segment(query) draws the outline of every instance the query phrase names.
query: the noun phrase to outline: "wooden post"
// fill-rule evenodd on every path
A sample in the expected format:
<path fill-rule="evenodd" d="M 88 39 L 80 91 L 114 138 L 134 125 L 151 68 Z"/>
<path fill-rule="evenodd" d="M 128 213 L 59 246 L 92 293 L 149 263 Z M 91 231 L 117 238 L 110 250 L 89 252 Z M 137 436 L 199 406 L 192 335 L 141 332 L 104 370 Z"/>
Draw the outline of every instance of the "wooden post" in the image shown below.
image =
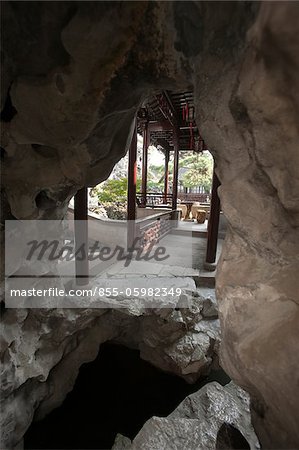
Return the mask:
<path fill-rule="evenodd" d="M 178 131 L 175 127 L 173 130 L 173 136 L 174 156 L 173 177 L 172 198 L 172 210 L 176 210 L 177 208 L 177 200 L 178 180 L 178 176 L 179 156 L 179 138 Z"/>
<path fill-rule="evenodd" d="M 142 166 L 142 179 L 141 190 L 142 194 L 141 203 L 143 207 L 146 207 L 147 187 L 147 176 L 148 156 L 149 134 L 148 126 L 148 122 L 147 121 L 144 125 L 143 136 L 143 145 Z"/>
<path fill-rule="evenodd" d="M 127 244 L 128 250 L 132 246 L 134 239 L 135 230 L 136 210 L 136 193 L 137 171 L 137 134 L 136 123 L 135 126 L 129 151 L 128 172 L 127 200 L 127 219 L 128 223 L 127 236 Z"/>
<path fill-rule="evenodd" d="M 218 236 L 219 220 L 220 216 L 220 200 L 218 195 L 217 190 L 220 185 L 220 182 L 216 174 L 214 168 L 213 174 L 212 189 L 211 202 L 210 215 L 208 223 L 207 251 L 206 254 L 206 263 L 211 264 L 215 263 L 216 259 L 217 246 Z"/>
<path fill-rule="evenodd" d="M 165 149 L 165 161 L 164 178 L 164 203 L 167 204 L 168 185 L 168 180 L 169 182 L 168 175 L 169 155 L 169 150 L 167 149 Z"/>
<path fill-rule="evenodd" d="M 79 285 L 84 285 L 88 284 L 89 280 L 88 240 L 88 192 L 87 187 L 84 187 L 75 193 L 74 202 L 74 215 L 75 223 L 74 221 L 75 237 L 75 250 L 76 258 L 75 256 L 76 283 Z"/>

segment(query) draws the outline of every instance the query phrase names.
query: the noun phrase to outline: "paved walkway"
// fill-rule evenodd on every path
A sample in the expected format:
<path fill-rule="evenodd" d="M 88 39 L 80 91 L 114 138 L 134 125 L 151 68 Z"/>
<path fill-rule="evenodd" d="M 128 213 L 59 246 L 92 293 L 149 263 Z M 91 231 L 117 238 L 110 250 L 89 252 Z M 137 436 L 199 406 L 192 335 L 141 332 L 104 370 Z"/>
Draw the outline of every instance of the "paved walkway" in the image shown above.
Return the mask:
<path fill-rule="evenodd" d="M 167 259 L 164 261 L 157 261 L 153 259 L 149 261 L 137 261 L 133 259 L 126 265 L 124 261 L 111 260 L 106 262 L 102 262 L 98 260 L 90 261 L 89 265 L 90 275 L 93 280 L 98 279 L 107 279 L 115 278 L 122 279 L 145 278 L 190 277 L 196 281 L 197 286 L 209 287 L 213 287 L 215 279 L 215 272 L 208 272 L 204 270 L 204 266 L 207 242 L 206 235 L 207 223 L 203 224 L 199 224 L 189 221 L 180 221 L 177 228 L 174 229 L 159 242 L 156 247 L 162 246 L 166 248 Z M 72 261 L 67 264 L 67 268 L 63 267 L 64 274 L 72 276 L 75 272 L 75 262 Z M 217 262 L 221 252 L 223 240 L 218 239 Z"/>
<path fill-rule="evenodd" d="M 208 220 L 207 220 L 202 224 L 198 224 L 197 222 L 182 220 L 178 222 L 178 227 L 174 230 L 178 231 L 197 232 L 207 233 Z"/>
<path fill-rule="evenodd" d="M 166 248 L 167 259 L 161 262 L 154 260 L 148 261 L 135 261 L 134 258 L 126 268 L 124 261 L 116 261 L 108 267 L 104 267 L 100 277 L 132 277 L 136 276 L 149 277 L 163 277 L 167 276 L 174 277 L 198 277 L 200 273 L 204 272 L 204 266 L 207 241 L 205 237 L 199 237 L 193 234 L 197 231 L 200 225 L 185 222 L 183 225 L 179 224 L 178 230 L 185 231 L 182 235 L 176 233 L 178 229 L 174 229 L 172 233 L 167 234 L 157 245 L 156 247 L 162 246 Z M 219 238 L 217 253 L 217 261 L 220 255 L 223 241 Z M 91 263 L 91 270 L 94 274 L 99 268 L 94 263 L 94 270 Z M 211 272 L 207 272 L 210 276 L 214 276 Z"/>

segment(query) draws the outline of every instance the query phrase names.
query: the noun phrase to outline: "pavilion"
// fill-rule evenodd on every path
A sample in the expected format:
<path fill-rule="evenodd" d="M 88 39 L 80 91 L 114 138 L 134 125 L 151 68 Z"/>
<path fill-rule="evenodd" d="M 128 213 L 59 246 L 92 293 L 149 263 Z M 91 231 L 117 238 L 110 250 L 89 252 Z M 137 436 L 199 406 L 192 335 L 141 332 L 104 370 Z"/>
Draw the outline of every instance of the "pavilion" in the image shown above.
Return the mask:
<path fill-rule="evenodd" d="M 178 180 L 179 156 L 181 152 L 194 152 L 199 153 L 208 149 L 201 135 L 196 121 L 193 92 L 189 91 L 178 92 L 163 91 L 146 100 L 136 115 L 133 133 L 129 151 L 127 200 L 127 220 L 134 224 L 137 218 L 136 213 L 137 203 L 139 208 L 146 208 L 151 196 L 147 189 L 148 149 L 150 145 L 160 146 L 165 156 L 164 183 L 164 190 L 160 195 L 160 206 L 170 213 L 177 212 L 178 194 Z M 213 173 L 211 201 L 207 237 L 206 263 L 212 265 L 216 262 L 216 258 L 220 210 L 220 202 L 217 192 L 220 183 L 214 168 Z M 75 240 L 87 242 L 88 238 L 88 199 L 87 188 L 85 187 L 76 192 L 74 206 L 75 230 Z M 137 133 L 142 134 L 143 138 L 141 192 L 137 193 L 136 187 L 137 175 Z M 76 271 L 82 273 L 82 265 L 84 265 L 83 272 L 88 278 L 88 261 L 76 261 Z M 173 159 L 173 178 L 171 190 L 169 184 L 169 163 L 171 155 Z M 134 240 L 135 228 L 130 227 L 130 240 Z M 76 220 L 85 221 L 85 226 L 76 227 Z M 152 201 L 150 206 L 154 207 Z M 155 193 L 155 198 L 159 197 Z"/>

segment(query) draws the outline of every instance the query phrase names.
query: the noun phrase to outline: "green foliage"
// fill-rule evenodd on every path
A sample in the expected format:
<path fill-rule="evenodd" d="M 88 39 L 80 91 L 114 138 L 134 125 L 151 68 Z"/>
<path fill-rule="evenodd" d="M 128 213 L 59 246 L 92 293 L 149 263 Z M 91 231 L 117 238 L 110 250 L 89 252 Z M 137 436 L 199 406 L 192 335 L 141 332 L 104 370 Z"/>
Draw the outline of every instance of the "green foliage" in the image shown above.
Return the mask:
<path fill-rule="evenodd" d="M 213 163 L 213 159 L 209 155 L 205 154 L 194 154 L 184 157 L 180 162 L 180 167 L 187 169 L 181 178 L 182 185 L 190 188 L 199 186 L 203 186 L 206 192 L 210 192 L 212 183 Z"/>
<path fill-rule="evenodd" d="M 163 190 L 164 182 L 164 165 L 155 165 L 151 164 L 153 165 L 149 165 L 148 169 L 147 178 L 147 191 L 150 192 L 160 192 Z"/>
<path fill-rule="evenodd" d="M 106 211 L 107 217 L 114 220 L 126 220 L 127 216 L 127 206 L 126 202 L 122 203 L 118 202 L 117 204 L 115 203 L 108 202 L 104 204 L 104 207 Z"/>
<path fill-rule="evenodd" d="M 185 154 L 181 153 L 179 163 L 179 169 L 185 169 L 184 173 L 180 176 L 180 182 L 183 186 L 191 188 L 201 186 L 209 193 L 211 189 L 213 166 L 213 160 L 211 156 L 205 153 L 201 154 L 192 154 L 188 156 L 184 156 Z M 107 203 L 121 204 L 126 202 L 127 198 L 127 177 L 122 177 L 118 179 L 109 179 L 92 189 L 91 195 L 98 197 L 99 204 L 104 205 Z M 163 192 L 164 184 L 164 165 L 150 165 L 148 169 L 147 192 Z M 173 161 L 169 161 L 169 184 L 171 185 L 172 181 Z M 140 176 L 137 179 L 137 192 L 141 192 L 141 181 Z"/>
<path fill-rule="evenodd" d="M 95 194 L 98 198 L 99 203 L 102 204 L 109 202 L 125 202 L 127 197 L 127 177 L 123 177 L 119 179 L 109 179 L 97 186 L 93 190 L 93 194 Z M 140 188 L 140 180 L 137 180 L 137 190 L 141 189 Z"/>

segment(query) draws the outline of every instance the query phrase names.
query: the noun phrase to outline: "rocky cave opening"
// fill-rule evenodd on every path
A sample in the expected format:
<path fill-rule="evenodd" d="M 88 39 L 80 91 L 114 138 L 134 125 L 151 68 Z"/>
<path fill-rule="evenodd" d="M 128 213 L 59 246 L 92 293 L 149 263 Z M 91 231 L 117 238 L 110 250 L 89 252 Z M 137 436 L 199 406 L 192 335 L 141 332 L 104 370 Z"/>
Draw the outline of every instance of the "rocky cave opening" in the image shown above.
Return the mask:
<path fill-rule="evenodd" d="M 100 346 L 100 350 L 95 360 L 82 365 L 73 389 L 66 397 L 62 405 L 52 411 L 42 420 L 33 422 L 24 437 L 24 448 L 28 450 L 35 449 L 110 449 L 113 445 L 117 432 L 133 440 L 146 421 L 153 416 L 159 416 L 164 417 L 171 413 L 186 396 L 197 391 L 206 384 L 214 380 L 225 386 L 231 380 L 222 369 L 211 371 L 209 375 L 192 384 L 177 376 L 162 371 L 139 357 L 139 351 L 111 342 L 106 342 Z M 248 448 L 239 446 L 234 448 Z"/>
<path fill-rule="evenodd" d="M 2 207 L 3 219 L 60 219 L 64 217 L 69 199 L 80 188 L 94 185 L 106 179 L 115 163 L 122 157 L 132 133 L 132 122 L 146 95 L 164 89 L 183 89 L 186 84 L 193 86 L 196 112 L 201 131 L 217 163 L 221 202 L 229 227 L 217 270 L 216 287 L 221 327 L 220 361 L 229 376 L 250 395 L 253 426 L 264 449 L 299 449 L 298 355 L 298 292 L 299 166 L 298 137 L 299 47 L 298 40 L 299 2 L 218 2 L 193 1 L 141 2 L 76 2 L 75 8 L 72 2 L 2 2 L 4 24 L 1 117 Z M 26 448 L 98 448 L 102 445 L 110 446 L 117 431 L 133 437 L 150 415 L 168 414 L 186 395 L 199 387 L 161 372 L 148 405 L 145 400 L 154 389 L 149 381 L 158 378 L 151 366 L 138 369 L 138 352 L 104 343 L 95 362 L 85 364 L 88 343 L 81 352 L 79 333 L 88 335 L 108 327 L 100 338 L 108 340 L 120 334 L 109 328 L 111 315 L 103 315 L 97 324 L 98 311 L 8 309 L 2 314 L 1 347 L 1 448 L 19 450 L 24 434 Z M 117 410 L 120 422 L 117 430 L 106 427 L 107 435 L 88 442 L 90 424 L 96 431 L 101 420 L 106 423 L 109 414 L 102 405 L 104 397 L 117 412 L 110 395 L 120 391 L 132 410 L 132 415 Z M 226 424 L 217 435 L 217 448 L 248 447 L 232 424 Z M 62 377 L 74 378 L 81 362 L 80 374 L 74 388 L 60 408 L 51 411 L 52 404 L 63 399 L 69 387 Z M 177 324 L 170 323 L 171 332 L 155 325 L 161 319 L 153 317 L 153 329 L 162 330 L 161 341 L 177 332 Z M 189 421 L 186 436 L 196 436 L 201 423 Z M 50 413 L 41 421 L 30 424 L 37 408 Z M 179 346 L 186 341 L 193 343 L 191 332 L 178 337 Z M 169 394 L 166 402 L 153 405 L 159 387 L 162 392 L 158 400 Z M 137 384 L 142 385 L 143 396 L 133 401 Z M 90 409 L 92 416 L 84 431 L 81 424 Z M 229 410 L 231 388 L 225 394 L 220 390 Z M 134 357 L 134 375 L 124 367 Z M 212 393 L 215 386 L 199 396 L 201 401 Z M 178 441 L 181 429 L 179 420 L 174 424 Z M 99 363 L 102 372 L 87 373 Z M 142 399 L 142 416 L 135 414 Z M 58 442 L 58 438 L 72 438 L 72 442 Z M 73 398 L 79 390 L 83 403 Z M 91 396 L 96 404 L 84 406 Z M 123 321 L 111 324 L 122 330 Z M 110 387 L 101 390 L 101 381 Z M 178 449 L 187 448 L 183 440 Z M 241 395 L 234 387 L 238 402 Z M 63 421 L 72 418 L 68 425 Z"/>

